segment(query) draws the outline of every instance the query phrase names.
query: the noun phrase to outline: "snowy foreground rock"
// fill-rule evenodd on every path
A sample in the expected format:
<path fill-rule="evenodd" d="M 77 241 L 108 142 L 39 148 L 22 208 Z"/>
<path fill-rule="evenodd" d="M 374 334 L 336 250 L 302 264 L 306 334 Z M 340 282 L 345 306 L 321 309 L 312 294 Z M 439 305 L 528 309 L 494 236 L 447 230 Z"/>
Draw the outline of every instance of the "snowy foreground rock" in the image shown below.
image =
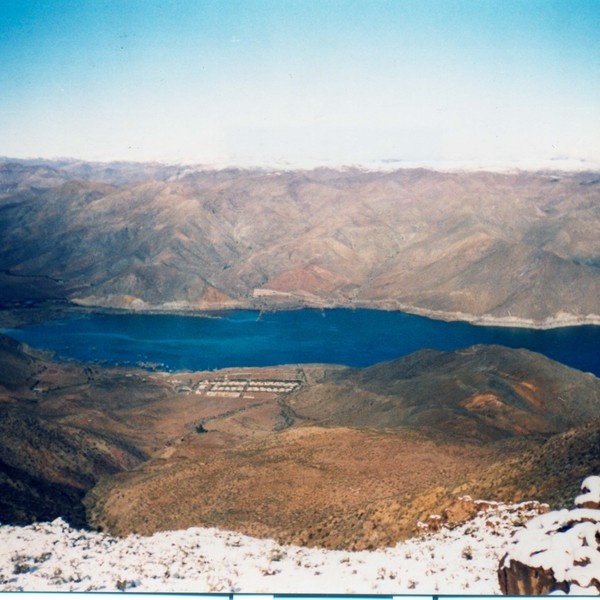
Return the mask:
<path fill-rule="evenodd" d="M 530 520 L 522 530 L 516 532 L 500 565 L 498 574 L 502 593 L 513 595 L 534 595 L 547 594 L 559 591 L 571 594 L 600 594 L 600 477 L 593 476 L 585 479 L 582 484 L 583 494 L 575 498 L 576 509 L 549 512 Z"/>
<path fill-rule="evenodd" d="M 384 550 L 354 552 L 322 550 L 279 545 L 272 541 L 255 539 L 236 533 L 201 528 L 159 533 L 149 537 L 131 536 L 122 539 L 99 533 L 72 529 L 61 520 L 24 527 L 0 526 L 0 591 L 81 591 L 184 592 L 355 593 L 496 594 L 500 592 L 497 575 L 498 564 L 511 542 L 511 533 L 538 513 L 533 503 L 518 505 L 489 504 L 488 509 L 462 525 L 410 540 Z"/>

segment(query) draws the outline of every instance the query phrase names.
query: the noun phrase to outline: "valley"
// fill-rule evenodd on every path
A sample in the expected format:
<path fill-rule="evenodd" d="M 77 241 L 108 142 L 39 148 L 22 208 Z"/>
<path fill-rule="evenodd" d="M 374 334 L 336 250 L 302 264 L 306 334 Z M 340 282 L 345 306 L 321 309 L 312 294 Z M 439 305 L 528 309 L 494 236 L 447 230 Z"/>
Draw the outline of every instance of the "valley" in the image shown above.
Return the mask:
<path fill-rule="evenodd" d="M 386 548 L 419 533 L 418 523 L 447 510 L 465 493 L 509 503 L 532 499 L 564 507 L 583 477 L 600 471 L 600 381 L 595 375 L 596 328 L 560 328 L 600 322 L 599 179 L 595 173 L 523 172 L 437 172 L 418 169 L 389 172 L 319 169 L 309 171 L 219 170 L 147 164 L 1 160 L 0 169 L 0 327 L 16 336 L 39 325 L 39 339 L 71 328 L 74 336 L 56 356 L 0 334 L 0 522 L 21 525 L 63 518 L 71 525 L 125 537 L 205 526 L 299 546 L 358 552 Z M 442 349 L 429 348 L 417 332 L 430 326 L 418 314 L 440 320 L 429 334 Z M 168 367 L 148 349 L 158 343 L 173 362 Z M 263 328 L 259 339 L 241 325 L 245 320 Z M 579 370 L 563 365 L 565 353 L 577 357 Z M 217 332 L 210 346 L 211 333 L 200 316 L 209 317 Z M 312 343 L 318 337 L 324 351 L 316 361 Z M 77 342 L 84 354 L 66 358 Z M 176 347 L 186 346 L 187 357 L 178 356 Z M 400 321 L 380 320 L 381 311 Z M 340 331 L 354 335 L 348 343 Z"/>
<path fill-rule="evenodd" d="M 1 453 L 1 522 L 24 523 L 63 517 L 78 526 L 86 525 L 120 535 L 207 526 L 308 546 L 355 550 L 386 547 L 415 534 L 417 522 L 451 504 L 457 496 L 482 491 L 508 502 L 532 497 L 558 503 L 571 493 L 579 472 L 592 472 L 600 467 L 597 443 L 588 443 L 600 430 L 600 382 L 595 376 L 570 369 L 532 352 L 493 346 L 476 346 L 453 352 L 424 350 L 394 361 L 360 369 L 331 365 L 302 365 L 173 373 L 149 372 L 135 368 L 59 363 L 4 336 L 1 340 L 0 405 L 3 443 Z M 543 462 L 552 447 L 552 460 Z"/>

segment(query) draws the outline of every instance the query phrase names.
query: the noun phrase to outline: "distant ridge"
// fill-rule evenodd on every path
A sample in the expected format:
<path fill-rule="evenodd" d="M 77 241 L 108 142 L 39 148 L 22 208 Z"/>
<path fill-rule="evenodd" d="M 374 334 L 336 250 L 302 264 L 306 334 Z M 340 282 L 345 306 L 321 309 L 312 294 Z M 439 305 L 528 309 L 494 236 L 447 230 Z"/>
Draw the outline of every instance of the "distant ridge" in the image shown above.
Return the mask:
<path fill-rule="evenodd" d="M 215 171 L 155 164 L 16 161 L 1 161 L 0 166 L 0 268 L 10 280 L 1 293 L 5 302 L 24 297 L 16 277 L 44 277 L 57 283 L 51 293 L 84 305 L 139 310 L 186 311 L 240 307 L 355 306 L 408 311 L 439 318 L 519 326 L 546 327 L 600 322 L 599 173 L 499 173 L 481 172 L 444 173 L 420 169 L 379 172 L 326 169 L 276 172 L 236 169 Z"/>

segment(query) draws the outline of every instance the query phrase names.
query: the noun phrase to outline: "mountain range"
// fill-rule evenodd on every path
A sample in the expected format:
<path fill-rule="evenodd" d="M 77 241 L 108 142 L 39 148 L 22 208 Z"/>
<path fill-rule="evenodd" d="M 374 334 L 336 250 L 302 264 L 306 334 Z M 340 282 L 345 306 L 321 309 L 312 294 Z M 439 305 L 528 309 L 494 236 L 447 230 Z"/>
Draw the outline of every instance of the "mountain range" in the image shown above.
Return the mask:
<path fill-rule="evenodd" d="M 348 306 L 402 310 L 445 319 L 538 327 L 600 322 L 600 173 L 519 172 L 515 173 L 469 172 L 446 173 L 417 169 L 389 172 L 319 169 L 310 171 L 218 170 L 148 164 L 68 162 L 0 160 L 0 301 L 11 308 L 32 301 L 62 300 L 84 306 L 152 311 L 191 311 L 245 307 L 268 309 L 309 306 Z"/>

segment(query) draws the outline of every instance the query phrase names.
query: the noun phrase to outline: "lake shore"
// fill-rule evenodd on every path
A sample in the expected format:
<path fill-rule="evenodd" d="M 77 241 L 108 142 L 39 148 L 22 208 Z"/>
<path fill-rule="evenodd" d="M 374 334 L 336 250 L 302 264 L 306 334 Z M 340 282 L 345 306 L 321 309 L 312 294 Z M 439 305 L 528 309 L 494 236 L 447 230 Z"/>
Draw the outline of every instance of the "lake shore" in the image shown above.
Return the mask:
<path fill-rule="evenodd" d="M 431 319 L 449 322 L 463 322 L 475 325 L 543 330 L 586 325 L 600 325 L 600 315 L 592 314 L 582 316 L 563 311 L 556 315 L 540 319 L 533 319 L 516 316 L 500 316 L 489 314 L 478 315 L 456 311 L 435 310 L 389 300 L 368 302 L 351 302 L 345 301 L 328 303 L 315 301 L 312 297 L 308 302 L 286 297 L 282 297 L 272 303 L 251 301 L 214 307 L 208 304 L 205 308 L 186 307 L 182 306 L 176 307 L 172 304 L 160 306 L 143 306 L 139 308 L 99 307 L 82 304 L 74 304 L 74 306 L 87 308 L 95 312 L 150 314 L 170 314 L 182 316 L 195 316 L 208 317 L 240 310 L 257 310 L 265 313 L 292 310 L 314 309 L 318 310 L 343 309 L 356 309 L 379 310 L 417 315 Z"/>
<path fill-rule="evenodd" d="M 583 316 L 562 312 L 558 315 L 541 320 L 530 319 L 513 316 L 497 316 L 488 314 L 476 315 L 460 312 L 455 312 L 427 309 L 411 305 L 383 302 L 368 306 L 361 306 L 361 308 L 368 308 L 380 310 L 393 310 L 437 320 L 449 322 L 465 322 L 473 325 L 544 330 L 556 329 L 566 327 L 593 325 L 600 325 L 600 315 L 589 315 Z"/>
<path fill-rule="evenodd" d="M 269 313 L 309 309 L 320 310 L 347 309 L 363 309 L 405 313 L 445 322 L 462 322 L 480 326 L 545 330 L 584 326 L 600 326 L 600 315 L 592 314 L 582 316 L 563 311 L 556 315 L 540 319 L 533 319 L 516 316 L 499 316 L 491 314 L 478 315 L 456 311 L 447 311 L 425 308 L 392 300 L 365 302 L 342 301 L 330 303 L 318 302 L 311 298 L 310 300 L 282 297 L 268 303 L 263 300 L 249 299 L 221 306 L 208 304 L 204 307 L 186 306 L 182 304 L 148 305 L 143 303 L 127 306 L 94 305 L 63 300 L 47 300 L 28 305 L 20 303 L 0 308 L 0 327 L 18 327 L 64 317 L 71 314 L 120 314 L 167 315 L 208 318 L 217 318 L 236 311 L 247 310 Z"/>

